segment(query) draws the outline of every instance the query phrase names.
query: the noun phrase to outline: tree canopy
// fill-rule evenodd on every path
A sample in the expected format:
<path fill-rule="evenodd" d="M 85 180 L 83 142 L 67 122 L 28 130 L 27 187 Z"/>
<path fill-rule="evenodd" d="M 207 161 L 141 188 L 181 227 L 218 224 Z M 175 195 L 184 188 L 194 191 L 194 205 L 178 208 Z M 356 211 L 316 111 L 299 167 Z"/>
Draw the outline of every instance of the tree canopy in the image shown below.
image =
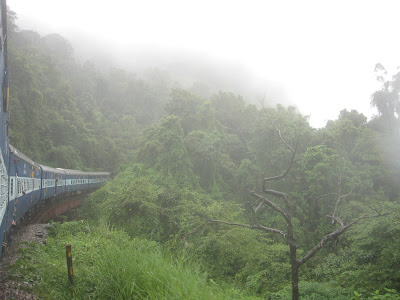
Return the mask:
<path fill-rule="evenodd" d="M 265 107 L 250 106 L 242 96 L 223 91 L 206 98 L 175 86 L 161 70 L 151 70 L 145 79 L 118 68 L 103 69 L 91 62 L 80 62 L 75 59 L 72 45 L 59 34 L 51 34 L 43 37 L 33 31 L 19 30 L 15 25 L 15 14 L 9 11 L 9 56 L 11 72 L 10 142 L 36 161 L 56 167 L 111 171 L 117 174 L 114 180 L 98 191 L 84 204 L 83 214 L 90 220 L 108 224 L 123 230 L 131 236 L 154 240 L 173 253 L 183 253 L 196 257 L 208 274 L 208 279 L 222 284 L 230 282 L 251 295 L 264 295 L 270 299 L 285 299 L 289 293 L 291 262 L 288 255 L 287 242 L 281 237 L 286 233 L 289 219 L 296 242 L 296 250 L 300 261 L 317 245 L 321 246 L 318 252 L 308 257 L 299 276 L 300 295 L 307 299 L 349 299 L 355 290 L 366 295 L 379 289 L 400 290 L 399 269 L 400 225 L 399 221 L 400 181 L 399 103 L 400 73 L 387 80 L 383 66 L 377 65 L 383 88 L 373 94 L 371 102 L 380 113 L 371 120 L 355 110 L 342 110 L 336 120 L 330 120 L 324 128 L 316 129 L 311 127 L 306 116 L 300 114 L 295 107 L 264 103 Z M 371 216 L 388 211 L 392 212 L 388 217 L 365 220 L 352 226 L 346 235 L 337 235 L 322 243 L 320 239 L 364 216 Z M 228 227 L 227 223 L 267 226 L 279 231 L 255 231 L 245 226 Z M 290 218 L 285 218 L 284 210 L 290 211 Z M 283 211 L 273 209 L 272 202 Z M 213 224 L 208 220 L 225 220 Z M 283 180 L 268 180 L 277 176 Z"/>

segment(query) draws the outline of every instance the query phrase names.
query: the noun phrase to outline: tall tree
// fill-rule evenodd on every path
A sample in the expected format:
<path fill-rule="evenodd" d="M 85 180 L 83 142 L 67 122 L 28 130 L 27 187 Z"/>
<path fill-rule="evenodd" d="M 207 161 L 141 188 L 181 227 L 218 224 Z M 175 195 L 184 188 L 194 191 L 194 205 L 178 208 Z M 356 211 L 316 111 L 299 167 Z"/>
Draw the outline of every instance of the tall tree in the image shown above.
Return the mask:
<path fill-rule="evenodd" d="M 375 67 L 375 71 L 377 75 L 377 80 L 382 83 L 382 89 L 372 94 L 371 100 L 371 105 L 377 108 L 378 111 L 388 133 L 392 135 L 394 134 L 399 135 L 400 102 L 400 72 L 399 72 L 392 76 L 391 80 L 387 80 L 387 71 L 382 65 L 378 63 Z"/>
<path fill-rule="evenodd" d="M 291 275 L 292 287 L 292 299 L 299 299 L 299 269 L 304 264 L 329 242 L 335 240 L 348 229 L 363 219 L 383 216 L 389 214 L 376 212 L 376 214 L 370 215 L 364 215 L 354 219 L 346 224 L 339 216 L 339 206 L 343 199 L 352 192 L 344 194 L 342 179 L 338 172 L 337 189 L 335 196 L 335 202 L 332 208 L 332 213 L 326 216 L 332 220 L 332 226 L 337 227 L 322 237 L 314 247 L 307 251 L 299 259 L 297 253 L 299 246 L 295 233 L 302 229 L 297 227 L 293 217 L 295 203 L 289 193 L 282 191 L 269 188 L 269 184 L 274 181 L 281 181 L 285 180 L 298 160 L 297 157 L 298 139 L 293 146 L 285 140 L 280 131 L 271 118 L 267 116 L 282 144 L 289 150 L 290 154 L 289 162 L 287 164 L 287 168 L 279 175 L 267 177 L 263 179 L 262 189 L 263 195 L 253 190 L 249 192 L 250 196 L 256 200 L 251 204 L 253 216 L 253 224 L 245 224 L 229 222 L 221 220 L 209 220 L 210 223 L 219 223 L 252 229 L 265 231 L 265 232 L 277 234 L 285 238 L 285 241 L 289 248 L 290 252 Z M 281 216 L 284 220 L 286 224 L 286 229 L 273 228 L 260 224 L 258 220 L 258 215 L 265 211 L 262 207 L 268 207 Z"/>

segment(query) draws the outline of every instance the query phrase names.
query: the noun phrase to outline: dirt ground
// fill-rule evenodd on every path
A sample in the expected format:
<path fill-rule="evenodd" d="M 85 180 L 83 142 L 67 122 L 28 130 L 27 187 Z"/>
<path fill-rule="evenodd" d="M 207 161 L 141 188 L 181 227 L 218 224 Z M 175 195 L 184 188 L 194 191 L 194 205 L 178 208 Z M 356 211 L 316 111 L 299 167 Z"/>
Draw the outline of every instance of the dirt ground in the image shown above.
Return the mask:
<path fill-rule="evenodd" d="M 9 300 L 13 299 L 17 300 L 28 299 L 40 299 L 28 292 L 31 288 L 34 282 L 17 282 L 11 279 L 7 271 L 7 267 L 15 262 L 18 258 L 17 250 L 22 247 L 21 242 L 31 242 L 46 243 L 47 231 L 51 224 L 34 224 L 15 229 L 12 233 L 12 240 L 6 245 L 6 249 L 3 253 L 0 263 L 0 300 Z"/>

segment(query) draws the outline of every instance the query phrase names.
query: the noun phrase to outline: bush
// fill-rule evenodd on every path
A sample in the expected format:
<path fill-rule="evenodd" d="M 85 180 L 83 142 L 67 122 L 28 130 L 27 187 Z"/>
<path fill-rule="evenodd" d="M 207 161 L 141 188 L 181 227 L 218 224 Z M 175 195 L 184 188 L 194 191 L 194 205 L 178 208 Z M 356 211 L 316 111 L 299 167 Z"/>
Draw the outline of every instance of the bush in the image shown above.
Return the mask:
<path fill-rule="evenodd" d="M 368 296 L 364 296 L 361 294 L 357 292 L 354 292 L 354 296 L 350 299 L 353 300 L 365 300 L 363 299 L 373 300 L 377 299 L 377 300 L 381 299 L 394 300 L 400 300 L 400 293 L 393 289 L 386 289 L 385 287 L 383 295 L 381 294 L 379 290 L 377 290 L 373 293 L 372 293 Z"/>
<path fill-rule="evenodd" d="M 34 277 L 36 284 L 33 289 L 41 297 L 45 299 L 189 299 L 249 299 L 236 289 L 223 289 L 214 283 L 207 282 L 206 276 L 195 263 L 190 263 L 177 259 L 173 259 L 163 253 L 156 242 L 139 239 L 131 239 L 125 232 L 110 230 L 104 226 L 92 227 L 83 222 L 70 222 L 55 225 L 52 229 L 46 245 L 40 245 L 34 244 L 24 250 L 23 254 L 19 260 L 13 267 L 15 276 L 24 280 L 29 280 Z M 72 250 L 74 273 L 74 286 L 71 287 L 68 280 L 65 259 L 65 243 L 72 243 Z"/>
<path fill-rule="evenodd" d="M 340 299 L 347 300 L 350 298 L 350 293 L 347 291 L 337 286 L 336 282 L 331 282 L 323 283 L 315 282 L 299 281 L 300 298 L 303 300 L 342 300 Z M 292 298 L 291 291 L 291 286 L 287 286 L 287 287 L 278 292 L 270 294 L 268 299 L 273 300 L 282 300 L 286 299 L 290 300 Z"/>

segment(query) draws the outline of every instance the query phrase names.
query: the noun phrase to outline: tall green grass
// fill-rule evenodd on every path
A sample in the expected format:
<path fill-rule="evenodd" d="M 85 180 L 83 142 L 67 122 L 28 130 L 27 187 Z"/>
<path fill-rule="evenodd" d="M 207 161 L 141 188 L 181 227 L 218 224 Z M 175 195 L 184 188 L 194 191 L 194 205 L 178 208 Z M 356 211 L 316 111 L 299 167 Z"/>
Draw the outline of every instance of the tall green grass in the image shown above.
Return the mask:
<path fill-rule="evenodd" d="M 131 239 L 125 232 L 109 230 L 106 226 L 94 228 L 79 221 L 53 225 L 46 245 L 32 245 L 24 251 L 19 261 L 12 267 L 15 275 L 24 280 L 34 279 L 35 283 L 34 290 L 41 297 L 45 299 L 253 299 L 232 288 L 224 289 L 212 282 L 208 282 L 206 274 L 195 264 L 172 258 L 164 254 L 159 246 L 154 242 L 138 239 Z M 65 249 L 66 242 L 72 244 L 72 251 L 75 283 L 72 287 L 68 281 L 66 264 Z"/>

